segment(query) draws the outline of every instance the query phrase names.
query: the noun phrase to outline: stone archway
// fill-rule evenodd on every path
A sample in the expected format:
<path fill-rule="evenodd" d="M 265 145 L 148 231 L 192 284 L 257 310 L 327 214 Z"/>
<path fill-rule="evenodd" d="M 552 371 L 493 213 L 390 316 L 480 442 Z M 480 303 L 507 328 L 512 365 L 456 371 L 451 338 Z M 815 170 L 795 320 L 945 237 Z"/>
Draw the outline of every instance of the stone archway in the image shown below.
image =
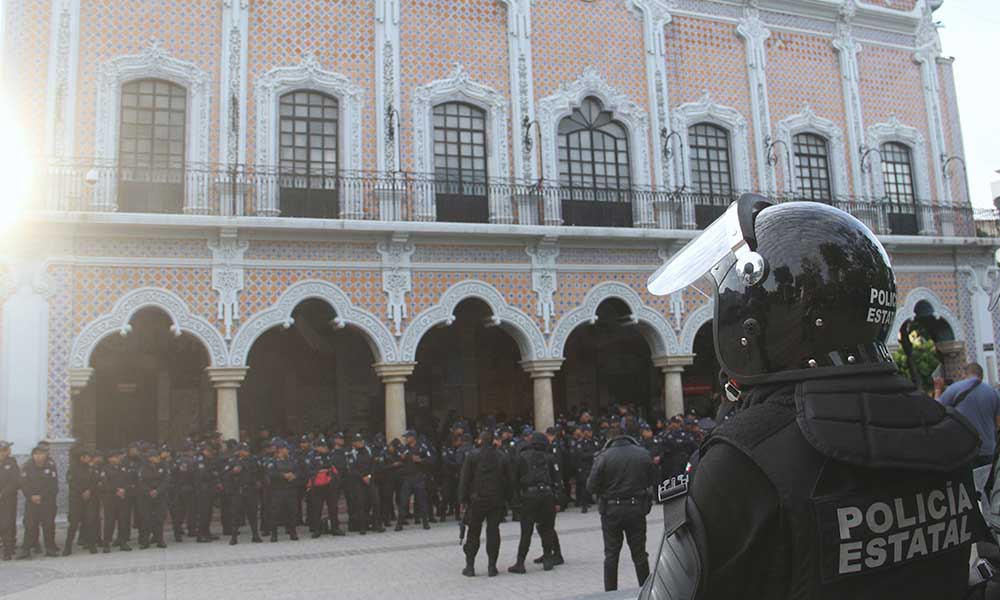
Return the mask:
<path fill-rule="evenodd" d="M 894 321 L 887 344 L 902 366 L 910 372 L 910 377 L 914 384 L 930 392 L 932 386 L 939 386 L 951 379 L 959 377 L 965 360 L 965 344 L 962 338 L 963 331 L 954 315 L 932 290 L 925 288 L 916 288 L 908 294 Z M 940 380 L 928 381 L 928 375 L 918 366 L 926 363 L 915 358 L 920 352 L 936 357 L 940 364 Z"/>

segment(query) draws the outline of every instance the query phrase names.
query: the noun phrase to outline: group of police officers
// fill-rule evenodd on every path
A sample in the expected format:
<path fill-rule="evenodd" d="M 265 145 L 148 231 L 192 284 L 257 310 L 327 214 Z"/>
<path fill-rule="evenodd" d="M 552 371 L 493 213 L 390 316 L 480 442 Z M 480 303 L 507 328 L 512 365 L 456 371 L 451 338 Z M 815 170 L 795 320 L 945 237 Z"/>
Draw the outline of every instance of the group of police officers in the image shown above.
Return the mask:
<path fill-rule="evenodd" d="M 482 520 L 487 520 L 488 546 L 500 540 L 489 532 L 509 515 L 530 531 L 533 523 L 544 529 L 546 567 L 563 562 L 553 528 L 555 511 L 573 501 L 586 513 L 595 502 L 586 485 L 595 460 L 611 432 L 631 413 L 629 407 L 614 407 L 608 417 L 595 420 L 587 410 L 540 433 L 516 420 L 497 426 L 492 418 L 474 425 L 484 436 L 473 437 L 473 424 L 456 418 L 443 436 L 424 436 L 412 430 L 386 444 L 381 433 L 367 439 L 361 433 L 320 435 L 273 437 L 265 430 L 224 442 L 219 434 L 209 434 L 172 446 L 138 442 L 125 448 L 102 451 L 73 447 L 65 480 L 68 487 L 68 528 L 61 552 L 55 541 L 56 500 L 60 475 L 44 441 L 21 466 L 13 458 L 11 445 L 0 440 L 0 540 L 4 560 L 15 558 L 17 498 L 23 496 L 23 540 L 19 560 L 43 551 L 46 556 L 70 555 L 75 543 L 92 553 L 132 550 L 134 529 L 139 548 L 166 547 L 165 525 L 168 517 L 175 543 L 192 537 L 202 544 L 220 539 L 211 529 L 216 510 L 229 544 L 239 544 L 241 527 L 249 528 L 252 542 L 277 541 L 283 529 L 290 540 L 298 540 L 298 528 L 305 524 L 313 538 L 383 531 L 394 523 L 396 532 L 411 522 L 428 530 L 431 522 L 453 517 L 470 530 L 465 550 L 475 556 Z M 641 443 L 666 477 L 680 471 L 702 436 L 696 420 L 679 416 L 642 425 Z M 470 456 L 477 465 L 485 445 L 501 459 L 497 473 L 511 478 L 487 485 L 482 473 L 466 468 Z M 552 468 L 547 480 L 519 463 L 519 458 L 531 456 L 537 450 Z M 551 519 L 539 517 L 539 484 L 551 499 Z M 496 502 L 486 508 L 482 486 L 495 485 Z M 537 478 L 521 491 L 516 474 L 520 467 L 524 479 Z M 347 502 L 346 532 L 339 513 L 342 498 Z"/>

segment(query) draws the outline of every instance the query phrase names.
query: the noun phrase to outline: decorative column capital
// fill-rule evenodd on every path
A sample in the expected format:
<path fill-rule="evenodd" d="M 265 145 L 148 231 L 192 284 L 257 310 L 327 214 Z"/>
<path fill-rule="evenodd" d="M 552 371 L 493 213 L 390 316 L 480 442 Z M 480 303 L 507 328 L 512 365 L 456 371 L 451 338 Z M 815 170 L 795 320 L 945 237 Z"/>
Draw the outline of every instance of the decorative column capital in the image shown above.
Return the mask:
<path fill-rule="evenodd" d="M 212 384 L 215 389 L 222 389 L 227 388 L 234 389 L 238 389 L 244 380 L 249 369 L 246 367 L 210 367 L 205 370 Z"/>
<path fill-rule="evenodd" d="M 669 355 L 653 357 L 653 364 L 665 373 L 670 372 L 682 372 L 684 367 L 694 365 L 695 354 L 680 354 L 678 355 Z"/>
<path fill-rule="evenodd" d="M 69 368 L 69 379 L 71 390 L 74 395 L 80 393 L 88 384 L 94 372 L 93 368 L 86 367 L 82 368 Z"/>
<path fill-rule="evenodd" d="M 523 361 L 519 363 L 525 371 L 532 379 L 543 378 L 553 378 L 560 369 L 565 360 L 561 357 L 556 359 L 547 359 L 528 361 Z"/>
<path fill-rule="evenodd" d="M 955 340 L 953 341 L 935 342 L 936 349 L 944 355 L 948 356 L 952 356 L 960 354 L 966 350 L 965 342 Z"/>
<path fill-rule="evenodd" d="M 413 372 L 417 364 L 416 362 L 399 362 L 395 363 L 378 363 L 373 366 L 377 375 L 385 384 L 396 383 L 405 383 L 407 379 Z"/>

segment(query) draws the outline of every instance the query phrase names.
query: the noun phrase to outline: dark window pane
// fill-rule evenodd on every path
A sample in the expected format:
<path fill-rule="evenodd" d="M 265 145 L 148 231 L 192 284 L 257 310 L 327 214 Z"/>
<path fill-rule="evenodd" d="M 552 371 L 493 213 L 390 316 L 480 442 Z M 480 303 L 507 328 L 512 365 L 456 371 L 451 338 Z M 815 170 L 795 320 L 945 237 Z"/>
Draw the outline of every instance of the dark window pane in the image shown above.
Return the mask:
<path fill-rule="evenodd" d="M 832 195 L 830 180 L 828 144 L 826 139 L 813 133 L 803 133 L 795 136 L 793 140 L 794 175 L 799 196 L 804 199 L 826 202 L 830 202 Z"/>

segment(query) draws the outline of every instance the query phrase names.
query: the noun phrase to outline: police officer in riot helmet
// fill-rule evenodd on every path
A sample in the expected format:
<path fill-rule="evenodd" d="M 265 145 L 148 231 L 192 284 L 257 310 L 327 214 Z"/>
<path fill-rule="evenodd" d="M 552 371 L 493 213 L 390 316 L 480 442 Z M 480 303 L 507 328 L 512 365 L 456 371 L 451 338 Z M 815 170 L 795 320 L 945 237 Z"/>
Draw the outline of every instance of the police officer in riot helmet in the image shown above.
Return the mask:
<path fill-rule="evenodd" d="M 702 444 L 700 463 L 688 482 L 682 476 L 663 483 L 658 490 L 665 514 L 664 543 L 640 598 L 757 599 L 956 599 L 966 597 L 971 543 L 984 531 L 968 464 L 977 454 L 980 440 L 966 419 L 918 392 L 898 374 L 885 344 L 895 315 L 896 283 L 887 253 L 873 233 L 853 216 L 822 203 L 799 202 L 771 205 L 759 196 L 747 194 L 649 279 L 649 292 L 664 296 L 691 285 L 714 296 L 714 340 L 718 360 L 731 381 L 726 394 L 738 410 Z"/>

